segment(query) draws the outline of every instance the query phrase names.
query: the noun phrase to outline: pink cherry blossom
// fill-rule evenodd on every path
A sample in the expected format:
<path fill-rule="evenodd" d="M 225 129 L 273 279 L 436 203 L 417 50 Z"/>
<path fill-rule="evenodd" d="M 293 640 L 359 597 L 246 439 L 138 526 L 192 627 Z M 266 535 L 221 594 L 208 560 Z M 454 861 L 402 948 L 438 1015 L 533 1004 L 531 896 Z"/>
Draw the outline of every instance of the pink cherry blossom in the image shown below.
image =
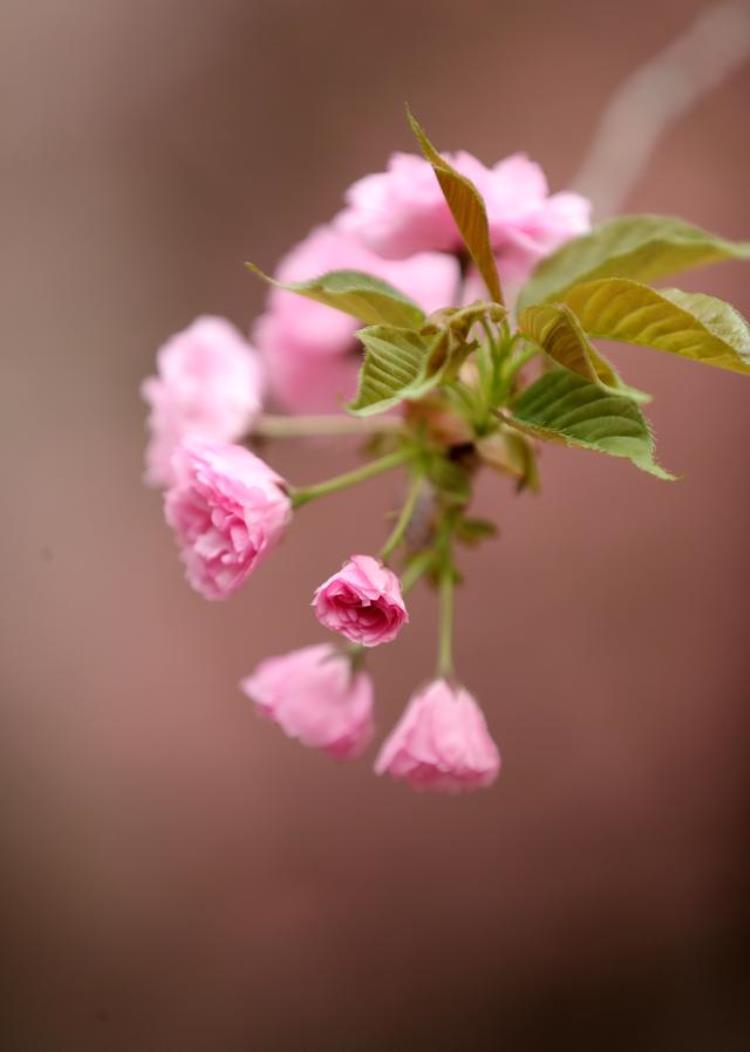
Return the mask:
<path fill-rule="evenodd" d="M 398 577 L 378 560 L 368 555 L 354 555 L 343 567 L 320 586 L 315 593 L 313 603 L 316 616 L 323 625 L 366 647 L 373 647 L 393 640 L 409 619 L 402 596 Z"/>
<path fill-rule="evenodd" d="M 413 787 L 453 794 L 489 786 L 497 777 L 500 767 L 500 758 L 497 748 L 490 735 L 483 715 L 474 698 L 463 687 L 455 687 L 439 678 L 412 697 L 401 719 L 383 745 L 376 760 L 374 771 L 408 781 Z"/>
<path fill-rule="evenodd" d="M 525 279 L 539 260 L 569 239 L 590 230 L 590 203 L 580 195 L 567 192 L 551 195 L 542 168 L 522 154 L 515 154 L 488 168 L 469 153 L 445 154 L 458 171 L 470 178 L 485 199 L 492 245 L 496 251 L 501 278 L 516 288 Z M 436 251 L 453 252 L 462 247 L 462 239 L 428 161 L 413 155 L 397 153 L 391 157 L 387 171 L 366 176 L 353 184 L 346 194 L 347 206 L 337 219 L 339 227 L 357 237 L 369 249 L 389 259 L 405 259 L 416 253 Z"/>
<path fill-rule="evenodd" d="M 150 407 L 149 422 L 150 439 L 146 454 L 146 480 L 150 485 L 167 486 L 174 481 L 171 458 L 179 442 L 188 435 L 219 441 L 235 441 L 248 430 L 260 409 L 263 391 L 263 370 L 260 358 L 234 326 L 222 317 L 203 316 L 197 319 L 184 330 L 170 337 L 157 353 L 158 375 L 146 379 L 141 386 L 142 396 Z"/>
<path fill-rule="evenodd" d="M 372 705 L 373 701 L 373 687 L 369 675 L 363 671 L 352 672 L 350 659 L 327 644 L 305 647 L 282 656 L 265 659 L 253 673 L 241 682 L 241 688 L 254 702 L 261 713 L 278 724 L 289 737 L 297 739 L 304 745 L 323 749 L 340 760 L 358 757 L 368 747 L 373 735 Z"/>
<path fill-rule="evenodd" d="M 339 311 L 293 293 L 274 288 L 269 294 L 267 309 L 254 325 L 253 338 L 264 359 L 274 395 L 285 408 L 294 412 L 318 412 L 338 409 L 355 394 L 361 350 L 354 333 L 363 323 Z M 457 285 L 459 271 L 457 260 L 438 253 L 421 254 L 405 261 L 387 261 L 371 253 L 354 237 L 330 225 L 316 228 L 284 257 L 274 275 L 278 281 L 295 282 L 316 277 L 331 270 L 348 269 L 364 271 L 385 280 L 413 299 L 428 313 L 452 302 Z"/>
<path fill-rule="evenodd" d="M 209 442 L 193 438 L 184 440 L 171 459 L 176 480 L 165 496 L 165 514 L 167 522 L 175 531 L 189 583 L 207 599 L 224 599 L 236 590 L 255 567 L 280 540 L 291 517 L 291 504 L 282 479 L 260 459 L 241 446 Z"/>

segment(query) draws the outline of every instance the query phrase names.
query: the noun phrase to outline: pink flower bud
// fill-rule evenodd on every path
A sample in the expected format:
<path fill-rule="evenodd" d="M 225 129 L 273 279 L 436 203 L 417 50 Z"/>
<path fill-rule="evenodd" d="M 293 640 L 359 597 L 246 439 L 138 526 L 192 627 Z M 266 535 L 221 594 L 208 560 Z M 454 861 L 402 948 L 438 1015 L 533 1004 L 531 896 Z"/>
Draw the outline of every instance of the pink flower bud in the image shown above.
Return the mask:
<path fill-rule="evenodd" d="M 199 439 L 186 439 L 175 452 L 172 463 L 176 481 L 165 495 L 165 514 L 167 522 L 175 531 L 189 583 L 207 599 L 224 599 L 236 590 L 255 567 L 273 548 L 282 536 L 291 516 L 291 504 L 282 479 L 260 459 L 241 446 L 207 442 Z"/>
<path fill-rule="evenodd" d="M 409 618 L 403 601 L 398 577 L 378 560 L 368 555 L 354 555 L 341 569 L 318 588 L 313 599 L 315 614 L 321 623 L 332 630 L 340 633 L 353 642 L 369 647 L 392 641 Z"/>
<path fill-rule="evenodd" d="M 389 773 L 393 778 L 407 780 L 413 787 L 453 794 L 489 786 L 497 777 L 500 767 L 500 755 L 490 735 L 483 715 L 474 698 L 463 687 L 455 687 L 439 678 L 412 697 L 401 719 L 381 748 L 375 764 L 376 774 Z"/>
<path fill-rule="evenodd" d="M 265 659 L 240 685 L 244 693 L 253 700 L 261 713 L 278 724 L 289 737 L 297 739 L 304 745 L 323 749 L 340 760 L 358 757 L 370 743 L 373 733 L 372 710 L 373 688 L 369 675 L 362 671 L 354 673 L 348 658 L 327 644 L 306 647 L 282 656 Z"/>
<path fill-rule="evenodd" d="M 222 442 L 236 441 L 248 430 L 260 409 L 263 390 L 263 370 L 260 358 L 235 327 L 222 317 L 199 317 L 186 329 L 170 337 L 157 353 L 158 376 L 146 378 L 141 387 L 142 398 L 150 405 L 149 423 L 150 439 L 146 453 L 146 480 L 150 485 L 167 486 L 174 481 L 171 457 L 181 440 L 189 435 Z"/>

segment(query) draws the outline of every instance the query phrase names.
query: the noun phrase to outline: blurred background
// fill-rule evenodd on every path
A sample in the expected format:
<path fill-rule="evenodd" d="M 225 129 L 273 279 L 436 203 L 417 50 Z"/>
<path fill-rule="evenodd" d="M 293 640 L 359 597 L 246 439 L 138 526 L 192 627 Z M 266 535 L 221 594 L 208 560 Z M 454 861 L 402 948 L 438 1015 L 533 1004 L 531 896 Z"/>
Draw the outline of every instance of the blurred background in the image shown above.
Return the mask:
<path fill-rule="evenodd" d="M 156 493 L 141 486 L 145 411 L 137 391 L 161 340 L 202 312 L 225 314 L 244 328 L 262 307 L 263 290 L 240 266 L 249 257 L 268 269 L 296 239 L 338 210 L 344 186 L 411 144 L 402 110 L 406 98 L 441 148 L 464 147 L 490 162 L 521 148 L 545 166 L 554 190 L 567 186 L 581 165 L 605 102 L 624 78 L 672 40 L 705 5 L 695 1 L 505 0 L 307 0 L 5 0 L 0 48 L 3 371 L 2 720 L 3 1048 L 11 1052 L 181 1052 L 549 1049 L 723 1052 L 748 1047 L 748 672 L 750 386 L 739 377 L 631 349 L 616 358 L 629 380 L 651 391 L 661 461 L 685 479 L 666 486 L 622 463 L 563 448 L 544 451 L 542 496 L 517 498 L 499 477 L 484 480 L 478 503 L 502 521 L 503 537 L 466 557 L 457 644 L 459 669 L 484 706 L 505 767 L 493 790 L 462 799 L 429 798 L 374 779 L 367 762 L 342 767 L 259 721 L 235 685 L 262 657 L 324 638 L 307 605 L 313 589 L 350 551 L 376 549 L 398 481 L 387 477 L 346 496 L 306 509 L 284 547 L 229 604 L 207 604 L 185 586 Z M 628 210 L 674 213 L 730 237 L 750 236 L 747 202 L 749 69 L 736 71 L 668 131 L 626 203 Z M 411 628 L 394 647 L 373 656 L 382 733 L 433 666 L 434 616 L 429 594 L 413 599 Z M 354 445 L 275 445 L 266 456 L 296 483 L 321 479 L 354 463 Z M 732 263 L 679 282 L 723 296 L 750 314 L 747 271 Z"/>

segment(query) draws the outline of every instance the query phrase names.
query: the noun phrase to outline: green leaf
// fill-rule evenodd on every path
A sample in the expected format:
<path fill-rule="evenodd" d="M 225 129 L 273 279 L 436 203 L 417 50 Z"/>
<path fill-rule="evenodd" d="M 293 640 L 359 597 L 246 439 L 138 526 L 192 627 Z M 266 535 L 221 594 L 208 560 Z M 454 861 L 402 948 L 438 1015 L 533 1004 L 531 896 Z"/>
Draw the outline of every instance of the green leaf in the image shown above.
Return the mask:
<path fill-rule="evenodd" d="M 482 462 L 497 471 L 515 479 L 519 493 L 527 488 L 533 492 L 539 492 L 540 482 L 536 456 L 533 445 L 525 435 L 502 424 L 499 429 L 488 435 L 480 437 L 476 442 L 476 450 Z"/>
<path fill-rule="evenodd" d="M 310 280 L 296 283 L 281 283 L 266 275 L 252 263 L 245 263 L 247 268 L 275 287 L 301 295 L 353 316 L 368 324 L 390 324 L 416 330 L 424 323 L 425 314 L 413 301 L 385 281 L 365 273 L 352 270 L 342 270 L 332 271 Z"/>
<path fill-rule="evenodd" d="M 565 302 L 575 313 L 584 331 L 590 336 L 648 347 L 672 353 L 689 359 L 740 373 L 750 373 L 750 326 L 733 307 L 714 297 L 671 289 L 656 290 L 628 279 L 610 278 L 575 286 L 566 293 Z"/>
<path fill-rule="evenodd" d="M 356 334 L 365 346 L 365 358 L 360 371 L 359 386 L 355 400 L 348 407 L 351 412 L 363 416 L 382 412 L 404 399 L 420 398 L 440 381 L 446 357 L 436 352 L 441 336 L 427 338 L 412 330 L 378 324 L 361 330 Z"/>
<path fill-rule="evenodd" d="M 654 459 L 654 443 L 648 424 L 633 400 L 611 392 L 573 372 L 559 368 L 544 375 L 522 392 L 513 405 L 511 417 L 505 418 L 507 423 L 536 438 L 562 442 L 567 445 L 593 450 L 628 459 L 644 471 L 663 479 L 675 478 L 657 465 Z"/>
<path fill-rule="evenodd" d="M 483 540 L 495 538 L 499 532 L 497 525 L 492 521 L 487 519 L 462 517 L 454 529 L 454 535 L 459 542 L 471 547 L 475 546 Z"/>
<path fill-rule="evenodd" d="M 689 269 L 734 258 L 750 259 L 750 242 L 731 242 L 675 218 L 650 215 L 619 216 L 600 224 L 588 235 L 572 240 L 539 264 L 519 294 L 519 307 L 560 298 L 565 291 L 576 284 L 606 277 L 620 277 L 649 282 Z"/>
<path fill-rule="evenodd" d="M 520 313 L 518 322 L 519 330 L 540 345 L 549 356 L 560 365 L 616 393 L 623 394 L 638 402 L 650 402 L 650 396 L 626 385 L 610 363 L 591 344 L 572 309 L 564 304 L 542 304 L 526 308 Z"/>
<path fill-rule="evenodd" d="M 490 324 L 496 323 L 505 316 L 505 309 L 496 304 L 476 303 L 464 308 L 450 308 L 436 312 L 427 319 L 419 332 L 391 325 L 374 325 L 361 330 L 357 333 L 365 348 L 365 358 L 361 368 L 358 393 L 349 410 L 360 415 L 379 413 L 406 399 L 420 399 L 441 382 L 449 382 L 455 378 L 462 363 L 477 345 L 470 338 L 470 330 L 482 318 Z"/>
<path fill-rule="evenodd" d="M 470 475 L 460 461 L 449 458 L 442 454 L 437 454 L 428 458 L 425 468 L 425 475 L 431 483 L 441 504 L 445 507 L 463 507 L 468 504 L 471 498 L 471 482 Z"/>
<path fill-rule="evenodd" d="M 491 245 L 486 209 L 483 199 L 473 182 L 458 172 L 437 151 L 418 122 L 407 108 L 407 116 L 412 130 L 426 159 L 431 165 L 469 253 L 481 275 L 493 300 L 504 303 L 494 254 Z"/>

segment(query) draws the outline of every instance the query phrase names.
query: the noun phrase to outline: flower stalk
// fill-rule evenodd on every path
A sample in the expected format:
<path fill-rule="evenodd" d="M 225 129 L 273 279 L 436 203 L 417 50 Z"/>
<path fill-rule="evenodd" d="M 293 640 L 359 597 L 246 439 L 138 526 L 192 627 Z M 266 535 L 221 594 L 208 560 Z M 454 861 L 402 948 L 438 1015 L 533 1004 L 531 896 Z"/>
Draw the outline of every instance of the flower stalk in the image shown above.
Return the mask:
<path fill-rule="evenodd" d="M 341 474 L 325 481 L 305 488 L 292 490 L 290 495 L 293 508 L 296 509 L 313 500 L 343 490 L 391 470 L 404 464 L 414 456 L 413 451 L 407 447 L 370 462 L 355 470 Z"/>
<path fill-rule="evenodd" d="M 437 674 L 439 678 L 448 679 L 454 675 L 453 644 L 455 573 L 451 558 L 446 558 L 443 563 L 440 574 L 439 583 L 439 626 Z"/>
<path fill-rule="evenodd" d="M 403 506 L 393 529 L 380 552 L 380 558 L 386 563 L 390 557 L 402 542 L 413 516 L 423 485 L 423 478 L 421 474 L 414 474 Z"/>
<path fill-rule="evenodd" d="M 322 437 L 364 437 L 381 434 L 398 433 L 404 429 L 402 419 L 388 416 L 358 418 L 342 414 L 289 415 L 280 415 L 262 414 L 254 421 L 250 438 L 271 439 Z"/>

